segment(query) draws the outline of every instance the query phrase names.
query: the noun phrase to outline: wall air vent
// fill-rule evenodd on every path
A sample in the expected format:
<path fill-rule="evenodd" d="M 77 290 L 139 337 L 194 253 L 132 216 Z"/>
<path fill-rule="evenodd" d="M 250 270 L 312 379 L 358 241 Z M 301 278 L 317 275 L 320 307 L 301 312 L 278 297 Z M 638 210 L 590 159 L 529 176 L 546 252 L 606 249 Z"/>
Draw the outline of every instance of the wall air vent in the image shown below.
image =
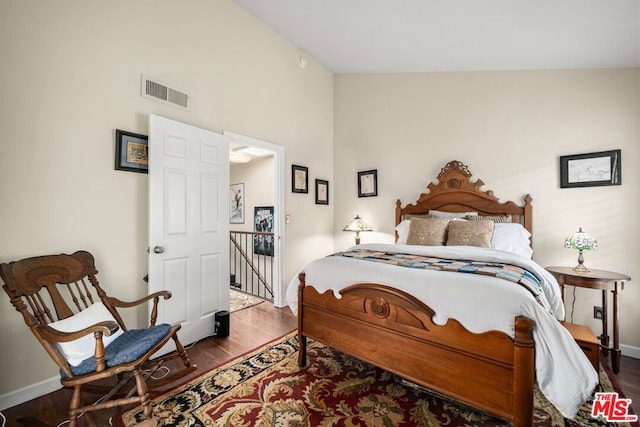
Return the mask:
<path fill-rule="evenodd" d="M 190 95 L 185 91 L 172 87 L 157 79 L 142 74 L 141 87 L 141 96 L 166 103 L 188 110 L 190 110 Z"/>

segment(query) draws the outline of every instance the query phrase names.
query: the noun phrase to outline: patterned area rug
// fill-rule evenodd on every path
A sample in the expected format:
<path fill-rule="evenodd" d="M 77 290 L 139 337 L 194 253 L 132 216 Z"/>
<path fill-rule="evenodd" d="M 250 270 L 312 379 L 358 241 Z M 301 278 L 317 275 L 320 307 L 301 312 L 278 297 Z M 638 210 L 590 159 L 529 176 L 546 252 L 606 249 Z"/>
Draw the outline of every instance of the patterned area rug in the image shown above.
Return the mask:
<path fill-rule="evenodd" d="M 308 354 L 308 366 L 301 370 L 297 365 L 297 336 L 290 334 L 275 342 L 267 345 L 155 398 L 152 402 L 154 416 L 162 426 L 230 426 L 239 427 L 262 426 L 293 426 L 302 427 L 357 426 L 390 427 L 394 426 L 467 427 L 510 426 L 506 422 L 444 399 L 407 384 L 399 377 L 315 342 L 310 342 Z M 606 421 L 590 417 L 591 401 L 584 404 L 575 420 L 565 420 L 536 389 L 534 419 L 535 426 L 606 426 Z M 144 420 L 139 407 L 123 413 L 120 417 L 114 417 L 114 425 L 131 427 Z M 606 372 L 601 369 L 600 376 L 604 391 L 614 391 Z"/>
<path fill-rule="evenodd" d="M 264 300 L 260 298 L 241 292 L 237 291 L 233 289 L 230 289 L 230 312 L 234 312 L 246 308 L 262 303 Z"/>

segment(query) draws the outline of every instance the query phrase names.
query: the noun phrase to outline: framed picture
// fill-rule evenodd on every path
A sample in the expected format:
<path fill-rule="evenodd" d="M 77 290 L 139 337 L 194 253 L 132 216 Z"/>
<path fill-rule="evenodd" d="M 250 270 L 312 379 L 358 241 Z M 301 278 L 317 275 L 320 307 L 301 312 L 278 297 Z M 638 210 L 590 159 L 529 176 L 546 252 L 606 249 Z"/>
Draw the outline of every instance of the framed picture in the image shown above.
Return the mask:
<path fill-rule="evenodd" d="M 244 224 L 245 220 L 244 210 L 245 192 L 244 187 L 244 183 L 239 183 L 230 185 L 230 224 Z"/>
<path fill-rule="evenodd" d="M 148 173 L 148 136 L 124 131 L 116 129 L 115 169 L 143 173 Z"/>
<path fill-rule="evenodd" d="M 274 206 L 265 206 L 263 207 L 254 207 L 254 231 L 260 233 L 272 233 L 269 235 L 254 235 L 254 254 L 270 256 L 274 256 L 274 239 L 273 235 L 274 225 Z"/>
<path fill-rule="evenodd" d="M 368 197 L 377 196 L 377 169 L 375 170 L 371 170 L 358 172 L 358 197 Z"/>
<path fill-rule="evenodd" d="M 621 149 L 615 150 L 574 155 L 560 156 L 560 164 L 561 188 L 598 186 L 621 185 Z"/>
<path fill-rule="evenodd" d="M 297 193 L 308 193 L 308 168 L 303 166 L 296 165 L 292 165 L 292 192 Z"/>
<path fill-rule="evenodd" d="M 326 180 L 315 179 L 315 204 L 328 205 L 329 203 L 329 182 Z"/>

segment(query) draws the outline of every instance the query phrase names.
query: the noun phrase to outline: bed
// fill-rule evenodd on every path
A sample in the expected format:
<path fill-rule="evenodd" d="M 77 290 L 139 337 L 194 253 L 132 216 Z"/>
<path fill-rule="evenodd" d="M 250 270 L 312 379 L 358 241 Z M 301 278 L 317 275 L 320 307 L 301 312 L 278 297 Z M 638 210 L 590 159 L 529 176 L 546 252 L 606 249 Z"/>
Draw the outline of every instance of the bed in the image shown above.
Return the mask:
<path fill-rule="evenodd" d="M 298 334 L 300 342 L 299 365 L 306 366 L 306 339 L 312 339 L 385 369 L 431 390 L 511 422 L 516 426 L 531 426 L 533 421 L 533 390 L 536 382 L 549 401 L 555 405 L 565 417 L 572 418 L 597 385 L 597 374 L 586 357 L 559 322 L 564 316 L 564 309 L 556 280 L 531 259 L 530 240 L 532 229 L 532 199 L 528 194 L 521 205 L 511 202 L 501 202 L 490 190 L 482 191 L 483 181 L 472 178 L 468 166 L 453 160 L 443 167 L 435 183 L 431 182 L 415 203 L 402 207 L 400 200 L 395 203 L 396 243 L 359 245 L 346 252 L 316 260 L 304 267 L 287 289 L 287 301 L 298 317 Z M 407 227 L 435 214 L 439 216 L 458 216 L 455 220 L 447 217 L 449 238 L 453 238 L 453 224 L 476 222 L 493 223 L 490 248 L 459 245 L 406 244 Z M 414 264 L 424 265 L 414 256 L 457 263 L 472 259 L 476 264 L 501 262 L 535 276 L 534 281 L 540 282 L 536 291 L 496 277 L 492 274 L 463 274 L 442 267 L 410 268 L 405 267 L 407 255 Z M 497 238 L 504 229 L 518 230 L 519 239 L 526 235 L 528 248 L 514 250 L 510 241 L 500 247 Z M 470 219 L 469 215 L 483 217 Z"/>

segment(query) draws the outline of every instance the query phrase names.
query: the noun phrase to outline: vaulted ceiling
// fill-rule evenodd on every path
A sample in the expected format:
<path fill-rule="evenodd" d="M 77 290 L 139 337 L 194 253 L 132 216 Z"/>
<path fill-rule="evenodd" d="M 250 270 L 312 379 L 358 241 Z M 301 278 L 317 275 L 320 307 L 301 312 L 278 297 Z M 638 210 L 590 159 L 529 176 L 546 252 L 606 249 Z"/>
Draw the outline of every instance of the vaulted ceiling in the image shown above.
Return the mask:
<path fill-rule="evenodd" d="M 640 0 L 234 0 L 239 4 L 299 48 L 301 56 L 310 55 L 334 73 L 378 73 L 401 72 L 557 69 L 640 67 Z"/>

